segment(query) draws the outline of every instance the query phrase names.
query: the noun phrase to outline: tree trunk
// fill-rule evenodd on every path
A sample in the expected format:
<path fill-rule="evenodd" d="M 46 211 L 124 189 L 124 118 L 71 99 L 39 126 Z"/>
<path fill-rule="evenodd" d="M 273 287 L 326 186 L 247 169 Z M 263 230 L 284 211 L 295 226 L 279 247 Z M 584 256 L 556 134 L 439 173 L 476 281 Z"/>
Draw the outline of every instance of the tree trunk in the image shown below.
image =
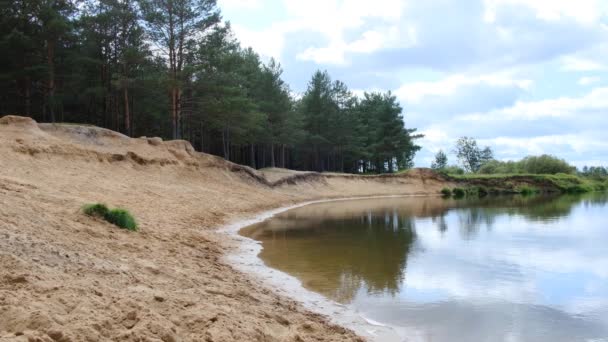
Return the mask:
<path fill-rule="evenodd" d="M 182 112 L 181 106 L 182 90 L 178 87 L 177 86 L 176 93 L 176 139 L 181 139 L 182 137 L 182 123 L 181 110 Z"/>
<path fill-rule="evenodd" d="M 26 116 L 30 117 L 31 115 L 31 84 L 30 77 L 28 76 L 26 77 L 25 78 L 25 112 Z"/>
<path fill-rule="evenodd" d="M 275 163 L 275 156 L 274 143 L 271 143 L 270 154 L 271 152 L 271 167 L 274 168 L 275 168 L 276 164 Z"/>
<path fill-rule="evenodd" d="M 250 146 L 250 159 L 251 167 L 255 169 L 256 169 L 255 149 L 255 146 L 256 145 L 252 144 Z"/>
<path fill-rule="evenodd" d="M 201 152 L 205 152 L 205 136 L 204 132 L 205 132 L 202 120 L 201 122 Z"/>
<path fill-rule="evenodd" d="M 171 105 L 172 127 L 172 138 L 177 140 L 177 91 L 176 87 L 172 87 L 171 94 Z"/>
<path fill-rule="evenodd" d="M 285 168 L 285 144 L 282 144 L 281 149 L 281 162 L 280 166 L 283 168 Z"/>
<path fill-rule="evenodd" d="M 226 129 L 222 129 L 222 147 L 223 151 L 224 159 L 228 160 L 229 158 L 228 152 L 229 153 L 227 146 L 227 138 Z"/>
<path fill-rule="evenodd" d="M 47 39 L 47 63 L 49 71 L 48 88 L 48 93 L 47 104 L 49 108 L 50 118 L 51 122 L 55 122 L 54 100 L 55 90 L 55 67 L 54 63 L 55 47 L 55 43 Z"/>

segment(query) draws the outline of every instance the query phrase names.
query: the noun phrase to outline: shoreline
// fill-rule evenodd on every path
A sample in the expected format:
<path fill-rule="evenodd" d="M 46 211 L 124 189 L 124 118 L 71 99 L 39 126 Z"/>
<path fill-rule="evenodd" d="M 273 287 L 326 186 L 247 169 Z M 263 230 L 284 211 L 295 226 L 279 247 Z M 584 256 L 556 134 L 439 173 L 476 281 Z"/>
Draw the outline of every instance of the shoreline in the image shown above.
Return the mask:
<path fill-rule="evenodd" d="M 430 195 L 389 195 L 385 196 L 370 196 L 338 198 L 307 201 L 277 208 L 259 213 L 251 217 L 239 220 L 219 227 L 217 231 L 228 236 L 231 240 L 237 242 L 234 250 L 225 253 L 223 259 L 226 263 L 248 276 L 260 281 L 271 290 L 281 296 L 285 296 L 296 301 L 306 309 L 326 316 L 333 323 L 352 330 L 358 335 L 370 341 L 395 342 L 406 341 L 406 335 L 404 329 L 374 321 L 366 317 L 351 306 L 338 303 L 320 294 L 307 289 L 303 287 L 301 281 L 294 276 L 268 266 L 258 257 L 263 247 L 259 241 L 240 235 L 239 231 L 244 228 L 267 220 L 278 214 L 291 210 L 314 204 L 356 200 L 388 198 L 419 197 L 426 197 Z"/>

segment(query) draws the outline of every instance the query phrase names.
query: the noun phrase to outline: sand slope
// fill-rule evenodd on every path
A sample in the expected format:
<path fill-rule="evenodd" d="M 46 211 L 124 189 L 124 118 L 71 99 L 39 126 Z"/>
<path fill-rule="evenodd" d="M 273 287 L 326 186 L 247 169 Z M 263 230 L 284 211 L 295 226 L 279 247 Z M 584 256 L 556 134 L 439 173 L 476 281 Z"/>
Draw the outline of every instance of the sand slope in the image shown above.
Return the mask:
<path fill-rule="evenodd" d="M 230 163 L 216 157 L 198 153 L 185 141 L 164 142 L 157 138 L 132 139 L 112 131 L 86 126 L 38 124 L 29 118 L 7 116 L 0 119 L 0 341 L 344 341 L 360 339 L 349 330 L 330 324 L 326 318 L 303 309 L 294 301 L 278 296 L 257 281 L 233 269 L 221 260 L 233 247 L 224 235 L 217 233 L 215 228 L 228 222 L 252 216 L 256 212 L 306 200 L 336 197 L 375 195 L 437 193 L 445 182 L 429 171 L 418 170 L 396 177 L 366 177 L 283 172 L 265 178 L 264 173 Z M 141 225 L 140 233 L 128 233 L 102 221 L 82 215 L 80 208 L 91 201 L 129 208 Z"/>

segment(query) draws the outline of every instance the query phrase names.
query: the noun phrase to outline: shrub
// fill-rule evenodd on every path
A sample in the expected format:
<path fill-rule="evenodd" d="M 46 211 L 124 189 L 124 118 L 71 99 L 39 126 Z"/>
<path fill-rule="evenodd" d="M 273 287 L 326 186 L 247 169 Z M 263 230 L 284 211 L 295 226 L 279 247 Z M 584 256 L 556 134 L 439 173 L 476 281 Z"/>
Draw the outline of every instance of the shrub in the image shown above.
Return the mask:
<path fill-rule="evenodd" d="M 554 156 L 548 155 L 543 155 L 539 156 L 530 156 L 525 158 L 520 162 L 522 168 L 526 173 L 537 174 L 556 174 L 560 173 L 571 174 L 575 172 L 576 168 L 570 165 L 565 161 Z"/>
<path fill-rule="evenodd" d="M 86 215 L 99 217 L 104 219 L 109 222 L 121 228 L 126 229 L 132 231 L 137 231 L 138 227 L 136 222 L 134 218 L 127 210 L 118 208 L 110 210 L 105 204 L 97 203 L 95 204 L 88 204 L 83 207 L 83 211 Z"/>
<path fill-rule="evenodd" d="M 445 174 L 452 175 L 463 175 L 465 172 L 465 170 L 457 166 L 448 166 L 448 167 L 441 169 L 440 172 Z"/>
<path fill-rule="evenodd" d="M 112 209 L 105 215 L 105 219 L 109 222 L 121 228 L 126 229 L 132 231 L 137 231 L 138 227 L 136 222 L 134 218 L 127 210 L 123 209 Z"/>
<path fill-rule="evenodd" d="M 444 188 L 441 190 L 441 194 L 445 197 L 450 197 L 452 194 L 452 190 L 448 188 Z"/>
<path fill-rule="evenodd" d="M 565 161 L 554 156 L 548 155 L 543 155 L 539 156 L 530 156 L 518 161 L 506 161 L 506 162 L 494 160 L 489 161 L 482 165 L 478 172 L 481 174 L 560 174 L 573 174 L 576 172 L 576 168 L 570 165 Z"/>
<path fill-rule="evenodd" d="M 460 188 L 455 188 L 452 190 L 454 197 L 459 198 L 460 198 L 464 197 L 466 193 L 464 189 Z"/>
<path fill-rule="evenodd" d="M 521 186 L 523 187 L 519 188 L 519 193 L 522 195 L 531 195 L 539 192 L 539 190 L 535 188 L 526 186 Z"/>
<path fill-rule="evenodd" d="M 567 187 L 564 192 L 572 194 L 583 193 L 590 192 L 592 189 L 583 185 L 574 185 Z"/>
<path fill-rule="evenodd" d="M 83 207 L 83 211 L 86 215 L 93 216 L 101 217 L 103 218 L 109 211 L 108 207 L 104 204 L 100 203 L 95 203 L 97 204 L 90 204 L 86 205 Z"/>

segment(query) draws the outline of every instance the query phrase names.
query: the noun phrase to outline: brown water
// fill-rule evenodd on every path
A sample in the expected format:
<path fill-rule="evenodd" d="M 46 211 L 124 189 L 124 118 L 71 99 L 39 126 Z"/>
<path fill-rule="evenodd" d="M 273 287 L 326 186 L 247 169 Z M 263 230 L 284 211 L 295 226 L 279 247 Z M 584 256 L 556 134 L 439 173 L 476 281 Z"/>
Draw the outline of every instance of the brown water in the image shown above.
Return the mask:
<path fill-rule="evenodd" d="M 407 332 L 410 341 L 608 341 L 608 198 L 604 193 L 586 196 L 534 197 L 499 197 L 471 200 L 445 200 L 440 198 L 420 197 L 342 201 L 310 205 L 280 214 L 264 222 L 241 230 L 241 234 L 263 242 L 260 258 L 268 265 L 299 278 L 305 287 L 356 309 L 366 318 L 399 328 Z"/>

